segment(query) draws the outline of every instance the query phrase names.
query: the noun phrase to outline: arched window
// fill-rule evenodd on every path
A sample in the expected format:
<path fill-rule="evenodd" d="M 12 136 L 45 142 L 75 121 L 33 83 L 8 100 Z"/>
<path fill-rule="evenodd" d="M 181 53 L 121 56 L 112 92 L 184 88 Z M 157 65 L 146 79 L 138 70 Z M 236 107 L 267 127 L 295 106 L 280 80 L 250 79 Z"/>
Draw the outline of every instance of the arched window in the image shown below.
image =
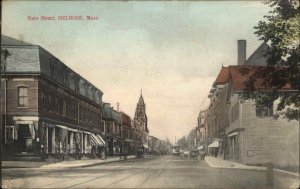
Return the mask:
<path fill-rule="evenodd" d="M 26 87 L 19 87 L 18 90 L 18 106 L 21 107 L 27 107 L 28 105 L 28 88 Z"/>

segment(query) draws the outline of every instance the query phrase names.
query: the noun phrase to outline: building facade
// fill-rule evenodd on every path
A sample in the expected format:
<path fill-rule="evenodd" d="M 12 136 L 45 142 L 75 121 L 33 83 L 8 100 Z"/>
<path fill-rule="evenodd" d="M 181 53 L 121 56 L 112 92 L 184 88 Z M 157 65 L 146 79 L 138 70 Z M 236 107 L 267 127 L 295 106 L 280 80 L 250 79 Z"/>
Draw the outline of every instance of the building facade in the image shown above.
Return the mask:
<path fill-rule="evenodd" d="M 107 143 L 106 147 L 106 151 L 109 156 L 113 156 L 120 155 L 122 148 L 122 124 L 121 113 L 113 108 L 109 103 L 103 103 L 103 123 L 105 130 L 105 140 Z"/>
<path fill-rule="evenodd" d="M 5 157 L 13 157 L 25 155 L 30 155 L 39 158 L 46 158 L 50 156 L 60 158 L 89 156 L 93 153 L 98 153 L 97 149 L 106 144 L 101 135 L 103 131 L 102 118 L 102 91 L 97 88 L 78 74 L 64 64 L 58 59 L 40 46 L 22 42 L 6 36 L 2 36 L 2 48 L 6 48 L 10 55 L 6 60 L 6 64 L 5 68 L 1 73 L 1 88 L 2 126 L 2 130 L 4 134 L 3 140 Z"/>
<path fill-rule="evenodd" d="M 242 103 L 240 98 L 246 87 L 243 82 L 251 76 L 243 74 L 239 71 L 241 67 L 234 66 L 229 67 L 230 72 L 229 83 L 230 89 L 228 94 L 230 101 L 230 126 L 226 129 L 228 153 L 227 158 L 247 164 L 253 165 L 266 164 L 270 162 L 274 163 L 276 166 L 287 167 L 299 166 L 299 121 L 293 120 L 289 121 L 281 117 L 276 120 L 273 116 L 276 112 L 277 106 L 280 100 L 277 100 L 268 106 L 257 105 L 253 100 L 247 100 Z M 279 91 L 283 93 L 300 92 L 290 88 L 285 88 Z M 252 70 L 257 68 L 255 67 L 249 67 Z"/>
<path fill-rule="evenodd" d="M 154 155 L 158 155 L 159 153 L 159 142 L 158 138 L 157 138 L 153 136 L 149 136 L 149 154 Z"/>
<path fill-rule="evenodd" d="M 132 123 L 130 116 L 123 112 L 121 112 L 122 124 L 122 143 L 123 141 L 122 150 L 123 152 L 128 154 L 130 155 L 134 155 L 135 153 L 135 147 L 133 138 L 134 132 L 133 134 L 134 130 L 131 123 Z"/>
<path fill-rule="evenodd" d="M 207 114 L 208 110 L 207 109 L 205 110 L 201 110 L 199 114 L 197 119 L 196 136 L 196 144 L 199 150 L 200 149 L 206 149 L 207 151 L 208 139 L 208 129 L 207 118 Z"/>
<path fill-rule="evenodd" d="M 210 143 L 208 146 L 209 153 L 213 155 L 224 155 L 225 151 L 226 132 L 226 128 L 229 127 L 228 113 L 229 111 L 230 105 L 227 101 L 226 97 L 228 88 L 227 82 L 228 72 L 228 68 L 223 66 L 210 92 L 209 96 L 210 100 L 210 104 L 207 112 L 208 136 Z"/>

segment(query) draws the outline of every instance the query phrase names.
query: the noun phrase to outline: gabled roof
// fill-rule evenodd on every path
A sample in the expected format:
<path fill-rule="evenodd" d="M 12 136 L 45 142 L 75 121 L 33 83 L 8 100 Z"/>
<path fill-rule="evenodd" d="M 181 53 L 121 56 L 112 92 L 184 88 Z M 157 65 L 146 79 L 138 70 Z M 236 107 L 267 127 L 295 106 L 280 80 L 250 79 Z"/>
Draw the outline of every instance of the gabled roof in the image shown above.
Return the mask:
<path fill-rule="evenodd" d="M 267 59 L 264 55 L 265 51 L 270 47 L 266 42 L 263 42 L 247 59 L 244 63 L 244 65 L 252 65 L 267 66 Z"/>
<path fill-rule="evenodd" d="M 228 78 L 229 74 L 228 67 L 222 67 L 222 69 L 221 69 L 217 78 L 215 82 L 217 85 L 222 85 L 228 82 Z"/>
<path fill-rule="evenodd" d="M 251 80 L 253 76 L 253 90 L 258 91 L 268 91 L 272 90 L 275 86 L 269 86 L 265 84 L 266 78 L 264 77 L 259 77 L 261 78 L 255 77 L 254 79 L 254 74 L 261 70 L 266 72 L 271 71 L 274 69 L 282 69 L 284 70 L 286 68 L 276 68 L 268 66 L 255 66 L 246 65 L 242 66 L 229 66 L 229 77 L 231 82 L 233 86 L 234 91 L 239 92 L 245 91 L 247 88 L 247 81 Z M 280 88 L 280 90 L 294 90 L 290 84 L 286 84 L 286 85 Z"/>

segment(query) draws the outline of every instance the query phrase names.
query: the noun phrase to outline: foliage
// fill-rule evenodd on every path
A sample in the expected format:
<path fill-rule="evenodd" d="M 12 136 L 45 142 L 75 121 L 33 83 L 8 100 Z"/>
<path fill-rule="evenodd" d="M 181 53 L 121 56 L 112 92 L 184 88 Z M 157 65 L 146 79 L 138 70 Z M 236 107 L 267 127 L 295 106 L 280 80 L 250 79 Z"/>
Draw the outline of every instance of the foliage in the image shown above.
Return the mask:
<path fill-rule="evenodd" d="M 277 109 L 278 113 L 291 120 L 294 119 L 299 119 L 300 96 L 299 92 L 300 88 L 300 66 L 299 37 L 300 35 L 299 30 L 300 26 L 299 22 L 300 18 L 299 14 L 300 10 L 299 5 L 299 1 L 293 0 L 269 0 L 265 3 L 272 8 L 268 15 L 264 16 L 265 20 L 259 21 L 258 25 L 254 27 L 255 33 L 259 39 L 271 45 L 264 53 L 264 56 L 266 56 L 268 64 L 268 69 L 260 69 L 246 82 L 247 86 L 247 91 L 242 98 L 244 100 L 251 99 L 255 100 L 256 104 L 268 104 L 273 103 L 276 99 L 280 99 Z M 271 86 L 272 90 L 267 92 L 254 89 L 254 83 L 260 78 L 264 78 L 263 86 Z M 286 87 L 287 85 L 295 92 L 282 92 L 282 88 Z"/>
<path fill-rule="evenodd" d="M 180 147 L 181 149 L 186 150 L 191 150 L 196 148 L 196 146 L 195 142 L 196 136 L 195 129 L 192 129 L 189 133 L 187 137 L 185 136 L 184 136 L 179 139 L 178 139 L 177 143 Z"/>

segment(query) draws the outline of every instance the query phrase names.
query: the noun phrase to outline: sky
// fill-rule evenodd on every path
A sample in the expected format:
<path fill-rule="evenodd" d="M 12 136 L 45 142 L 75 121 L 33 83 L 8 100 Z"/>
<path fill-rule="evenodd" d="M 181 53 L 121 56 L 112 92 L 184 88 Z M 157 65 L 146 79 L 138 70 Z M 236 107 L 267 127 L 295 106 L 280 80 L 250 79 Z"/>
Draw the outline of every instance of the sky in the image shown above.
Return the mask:
<path fill-rule="evenodd" d="M 103 92 L 103 101 L 111 103 L 115 107 L 118 102 L 121 110 L 133 118 L 135 110 L 141 91 L 145 101 L 148 120 L 149 135 L 155 136 L 161 139 L 169 138 L 171 142 L 189 133 L 197 124 L 197 118 L 200 111 L 208 106 L 208 93 L 222 66 L 237 65 L 237 40 L 242 39 L 247 40 L 247 58 L 262 43 L 254 33 L 253 27 L 268 13 L 269 8 L 260 1 L 112 1 L 21 1 L 4 1 L 2 7 L 2 34 L 34 44 L 40 45 L 82 76 L 91 82 Z M 58 16 L 93 16 L 99 18 L 95 20 L 58 20 Z M 54 16 L 56 20 L 41 20 L 41 16 Z M 39 20 L 29 20 L 27 16 L 37 16 Z"/>

